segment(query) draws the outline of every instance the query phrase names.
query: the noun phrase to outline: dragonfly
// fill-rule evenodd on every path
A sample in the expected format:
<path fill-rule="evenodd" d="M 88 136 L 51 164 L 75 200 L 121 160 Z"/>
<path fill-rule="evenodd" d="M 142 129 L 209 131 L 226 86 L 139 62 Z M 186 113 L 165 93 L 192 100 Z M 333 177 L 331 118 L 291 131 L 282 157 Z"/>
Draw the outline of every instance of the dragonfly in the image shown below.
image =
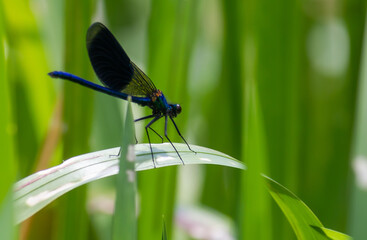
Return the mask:
<path fill-rule="evenodd" d="M 167 139 L 179 157 L 184 166 L 184 162 L 181 156 L 171 141 L 167 134 L 167 122 L 171 120 L 178 134 L 186 144 L 190 151 L 195 153 L 180 132 L 174 120 L 182 111 L 180 104 L 172 104 L 167 101 L 161 90 L 157 89 L 149 77 L 133 62 L 130 59 L 124 50 L 116 39 L 106 26 L 99 22 L 91 24 L 87 32 L 86 42 L 89 58 L 93 68 L 97 76 L 104 86 L 93 83 L 70 73 L 59 71 L 54 71 L 49 73 L 50 77 L 68 80 L 94 90 L 100 92 L 125 100 L 131 99 L 131 101 L 141 106 L 146 106 L 152 109 L 152 114 L 138 119 L 133 120 L 136 122 L 148 119 L 153 119 L 144 127 L 148 138 L 154 169 L 156 165 L 152 148 L 148 129 L 151 130 L 163 140 L 162 136 L 157 133 L 151 126 L 159 119 L 164 118 L 165 122 L 164 134 Z"/>

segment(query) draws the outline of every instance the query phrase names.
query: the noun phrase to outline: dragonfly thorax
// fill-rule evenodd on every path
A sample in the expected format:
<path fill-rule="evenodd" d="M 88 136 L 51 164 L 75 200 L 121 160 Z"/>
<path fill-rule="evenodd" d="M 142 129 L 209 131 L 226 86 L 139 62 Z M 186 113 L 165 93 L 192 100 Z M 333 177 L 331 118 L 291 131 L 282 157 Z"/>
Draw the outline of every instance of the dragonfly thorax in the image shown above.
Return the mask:
<path fill-rule="evenodd" d="M 178 104 L 169 104 L 166 99 L 163 93 L 159 90 L 155 91 L 150 97 L 152 102 L 150 107 L 151 107 L 153 111 L 153 115 L 166 115 L 171 117 L 175 117 L 180 113 L 182 109 L 180 105 Z"/>

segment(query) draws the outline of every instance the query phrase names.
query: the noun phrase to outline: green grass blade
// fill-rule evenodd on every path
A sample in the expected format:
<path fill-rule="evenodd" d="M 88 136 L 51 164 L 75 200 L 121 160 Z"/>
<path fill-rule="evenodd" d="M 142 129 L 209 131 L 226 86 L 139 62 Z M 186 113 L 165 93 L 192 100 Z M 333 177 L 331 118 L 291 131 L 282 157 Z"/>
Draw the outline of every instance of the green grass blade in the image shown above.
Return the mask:
<path fill-rule="evenodd" d="M 363 41 L 362 59 L 361 62 L 358 91 L 356 113 L 356 120 L 353 139 L 352 154 L 352 161 L 354 162 L 355 178 L 356 181 L 352 184 L 350 207 L 350 220 L 348 224 L 349 232 L 352 235 L 357 239 L 364 239 L 367 235 L 367 229 L 365 224 L 367 221 L 367 192 L 365 187 L 363 187 L 363 162 L 367 162 L 367 150 L 366 146 L 367 138 L 367 26 L 366 21 L 364 21 L 365 25 Z"/>
<path fill-rule="evenodd" d="M 92 181 L 109 176 L 114 175 L 118 172 L 118 155 L 120 148 L 114 148 L 77 156 L 65 161 L 61 164 L 52 168 L 35 173 L 19 181 L 15 186 L 15 196 L 16 223 L 23 221 L 44 207 L 55 199 L 67 192 L 80 186 Z M 186 164 L 212 164 L 244 169 L 243 165 L 232 157 L 217 151 L 210 149 L 193 145 L 191 146 L 197 154 L 192 153 L 185 144 L 174 143 L 181 156 Z M 152 146 L 157 163 L 157 168 L 175 165 L 183 165 L 170 144 L 152 144 Z M 135 164 L 136 171 L 148 170 L 154 168 L 151 158 L 149 144 L 139 144 L 135 146 L 136 163 Z"/>
<path fill-rule="evenodd" d="M 349 236 L 343 233 L 338 232 L 324 227 L 314 227 L 314 229 L 320 232 L 326 236 L 330 239 L 335 240 L 352 240 L 352 237 Z"/>
<path fill-rule="evenodd" d="M 163 223 L 162 236 L 162 240 L 167 240 L 166 225 L 164 220 L 163 218 Z"/>
<path fill-rule="evenodd" d="M 14 135 L 12 129 L 13 128 L 12 109 L 10 94 L 9 80 L 6 73 L 5 46 L 5 34 L 2 3 L 0 1 L 0 76 L 0 103 L 2 116 L 0 118 L 0 148 L 1 158 L 6 161 L 1 161 L 0 176 L 0 225 L 1 239 L 8 240 L 15 239 L 14 234 L 15 232 L 12 224 L 13 216 L 12 186 L 15 180 L 15 166 L 14 143 Z"/>
<path fill-rule="evenodd" d="M 14 128 L 12 120 L 12 106 L 10 96 L 10 91 L 9 80 L 6 75 L 5 53 L 4 50 L 5 35 L 4 26 L 1 17 L 0 19 L 0 100 L 1 112 L 2 116 L 0 118 L 0 150 L 2 159 L 7 159 L 7 161 L 2 161 L 2 166 L 0 169 L 0 206 L 12 185 L 15 178 L 14 160 L 14 149 L 13 128 Z M 0 16 L 2 13 L 2 9 L 0 4 Z"/>
<path fill-rule="evenodd" d="M 113 239 L 117 240 L 122 239 L 127 239 L 132 240 L 136 239 L 136 224 L 137 220 L 135 195 L 136 191 L 136 176 L 134 160 L 135 160 L 134 143 L 134 125 L 131 104 L 129 102 L 125 121 L 125 125 L 122 142 L 122 146 L 120 150 L 121 158 L 119 162 L 119 172 L 117 175 L 115 209 L 113 227 Z"/>
<path fill-rule="evenodd" d="M 89 151 L 89 138 L 91 133 L 93 101 L 93 92 L 68 81 L 57 79 L 57 81 L 63 81 L 62 84 L 64 86 L 63 97 L 64 102 L 63 107 L 63 124 L 67 127 L 63 133 L 63 157 L 67 158 Z M 92 72 L 85 47 L 86 49 L 86 33 L 91 21 L 92 9 L 94 5 L 94 1 L 85 0 L 79 1 L 66 0 L 64 10 L 65 31 L 64 35 L 65 41 L 64 66 L 61 70 L 75 74 L 88 79 L 92 76 Z M 57 209 L 57 222 L 55 234 L 59 240 L 68 239 L 88 239 L 89 218 L 86 209 L 87 188 L 84 186 L 77 189 L 64 196 L 59 202 L 59 206 Z"/>
<path fill-rule="evenodd" d="M 14 216 L 14 211 L 12 198 L 13 194 L 10 190 L 8 195 L 3 200 L 0 205 L 0 225 L 1 239 L 5 240 L 9 240 L 16 239 L 15 236 L 15 228 L 12 222 L 13 222 Z"/>
<path fill-rule="evenodd" d="M 241 194 L 242 202 L 248 203 L 242 208 L 241 215 L 241 224 L 239 230 L 241 239 L 271 239 L 272 235 L 270 198 L 266 191 L 262 186 L 261 172 L 267 172 L 267 150 L 265 142 L 263 121 L 262 120 L 261 109 L 258 98 L 256 84 L 251 80 L 247 83 L 246 94 L 246 109 L 249 109 L 246 113 L 246 126 L 243 130 L 243 138 L 244 146 L 243 155 L 248 167 L 247 173 L 242 175 L 241 184 Z"/>
<path fill-rule="evenodd" d="M 267 177 L 265 177 L 267 183 L 268 189 L 271 195 L 277 203 L 287 218 L 293 229 L 298 239 L 305 239 L 303 240 L 312 239 L 330 239 L 316 231 L 314 231 L 314 226 L 319 228 L 323 227 L 320 221 L 308 207 L 296 196 L 288 190 L 278 183 L 271 179 Z"/>
<path fill-rule="evenodd" d="M 208 62 L 207 71 L 203 68 L 204 59 L 197 63 L 199 71 L 195 74 L 205 74 L 206 78 L 198 78 L 195 82 L 190 79 L 192 87 L 189 92 L 193 99 L 192 103 L 190 121 L 194 124 L 201 123 L 196 130 L 191 130 L 196 140 L 210 147 L 227 152 L 239 159 L 244 160 L 241 155 L 244 148 L 242 140 L 243 119 L 242 114 L 244 108 L 242 99 L 244 95 L 243 90 L 244 80 L 241 72 L 243 67 L 243 40 L 242 35 L 245 29 L 242 21 L 244 6 L 244 1 L 203 1 L 201 8 L 203 12 L 199 13 L 199 20 L 204 12 L 208 18 L 203 26 L 200 19 L 198 23 L 198 41 L 201 45 L 197 45 L 196 50 L 200 55 L 206 55 L 200 50 L 207 48 L 208 53 L 217 55 L 218 65 Z M 239 219 L 238 215 L 240 211 L 234 203 L 239 202 L 241 178 L 240 172 L 227 168 L 207 168 L 205 172 L 203 190 L 200 198 L 201 203 L 235 219 Z M 215 197 L 218 192 L 223 192 L 223 200 Z M 197 131 L 203 131 L 205 134 L 197 134 Z M 213 180 L 218 183 L 213 185 Z"/>
<path fill-rule="evenodd" d="M 30 1 L 14 0 L 16 1 L 2 1 L 1 16 L 6 22 L 8 50 L 8 67 L 7 77 L 10 79 L 13 104 L 13 110 L 15 125 L 17 132 L 15 136 L 15 148 L 17 153 L 23 162 L 19 164 L 18 173 L 20 177 L 26 176 L 32 172 L 38 159 L 39 149 L 41 149 L 48 126 L 54 103 L 54 93 L 53 84 L 47 75 L 48 69 L 44 48 L 40 33 L 32 11 Z"/>

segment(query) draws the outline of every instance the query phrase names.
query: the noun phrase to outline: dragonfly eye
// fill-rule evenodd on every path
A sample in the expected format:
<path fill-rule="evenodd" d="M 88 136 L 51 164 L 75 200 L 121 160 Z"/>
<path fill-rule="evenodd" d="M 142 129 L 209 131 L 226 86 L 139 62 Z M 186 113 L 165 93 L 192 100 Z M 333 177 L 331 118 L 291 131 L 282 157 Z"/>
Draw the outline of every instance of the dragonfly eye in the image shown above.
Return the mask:
<path fill-rule="evenodd" d="M 177 114 L 181 113 L 182 109 L 180 105 L 178 104 L 176 104 L 175 108 L 176 106 L 176 112 Z"/>

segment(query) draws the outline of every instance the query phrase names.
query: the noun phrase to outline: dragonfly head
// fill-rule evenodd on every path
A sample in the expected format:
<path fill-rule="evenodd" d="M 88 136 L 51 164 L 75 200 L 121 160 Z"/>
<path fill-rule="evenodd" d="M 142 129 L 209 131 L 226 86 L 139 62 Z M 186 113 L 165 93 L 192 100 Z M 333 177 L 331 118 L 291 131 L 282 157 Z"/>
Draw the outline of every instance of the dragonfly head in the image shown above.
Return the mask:
<path fill-rule="evenodd" d="M 170 107 L 168 111 L 169 111 L 168 113 L 171 117 L 175 117 L 179 114 L 180 114 L 182 109 L 180 105 L 181 104 L 170 104 Z"/>

